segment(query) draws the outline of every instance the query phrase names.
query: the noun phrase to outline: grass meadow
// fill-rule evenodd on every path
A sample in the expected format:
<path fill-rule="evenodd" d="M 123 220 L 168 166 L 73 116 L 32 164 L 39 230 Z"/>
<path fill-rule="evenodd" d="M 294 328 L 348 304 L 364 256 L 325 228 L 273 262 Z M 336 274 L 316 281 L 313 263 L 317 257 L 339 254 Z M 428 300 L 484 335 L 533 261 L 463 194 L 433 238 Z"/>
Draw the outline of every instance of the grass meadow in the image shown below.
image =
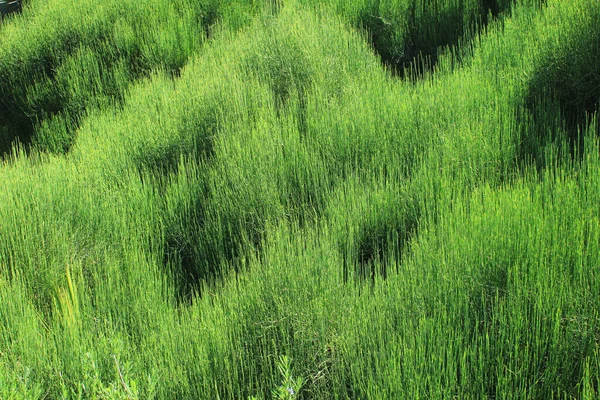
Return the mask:
<path fill-rule="evenodd" d="M 156 0 L 149 2 L 126 0 L 24 0 L 23 12 L 0 20 L 0 399 L 600 399 L 600 147 L 598 115 L 600 95 L 600 3 L 596 0 Z"/>

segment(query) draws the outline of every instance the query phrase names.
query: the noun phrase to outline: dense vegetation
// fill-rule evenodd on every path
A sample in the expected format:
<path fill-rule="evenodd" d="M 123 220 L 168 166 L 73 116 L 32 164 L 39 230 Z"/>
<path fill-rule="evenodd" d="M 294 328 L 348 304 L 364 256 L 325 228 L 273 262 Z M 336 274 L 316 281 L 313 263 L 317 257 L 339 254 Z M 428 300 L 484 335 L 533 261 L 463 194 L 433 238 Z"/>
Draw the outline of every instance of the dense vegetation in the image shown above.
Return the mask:
<path fill-rule="evenodd" d="M 600 397 L 600 146 L 597 114 L 600 97 L 600 3 L 595 0 L 369 0 L 342 1 L 290 0 L 152 0 L 29 0 L 21 13 L 0 20 L 0 174 L 0 398 L 181 399 L 290 399 L 294 398 L 429 399 L 596 399 Z"/>

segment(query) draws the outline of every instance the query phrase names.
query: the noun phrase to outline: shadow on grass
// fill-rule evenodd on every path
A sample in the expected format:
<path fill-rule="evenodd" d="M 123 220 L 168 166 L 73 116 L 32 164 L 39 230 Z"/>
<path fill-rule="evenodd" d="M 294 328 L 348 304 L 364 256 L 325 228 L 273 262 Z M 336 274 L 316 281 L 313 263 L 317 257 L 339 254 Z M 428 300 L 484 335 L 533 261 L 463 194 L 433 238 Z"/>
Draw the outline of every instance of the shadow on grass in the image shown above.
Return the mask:
<path fill-rule="evenodd" d="M 400 78 L 420 79 L 427 73 L 433 71 L 438 61 L 439 51 L 445 47 L 457 46 L 462 38 L 469 40 L 485 29 L 488 24 L 502 14 L 510 13 L 512 0 L 482 0 L 478 12 L 465 16 L 465 11 L 462 3 L 440 15 L 433 3 L 425 5 L 421 15 L 417 15 L 416 7 L 414 3 L 410 6 L 405 28 L 401 26 L 403 22 L 391 20 L 378 13 L 366 12 L 359 16 L 358 26 L 366 30 L 370 43 L 387 69 Z"/>
<path fill-rule="evenodd" d="M 591 29 L 582 29 L 570 36 L 571 42 L 549 50 L 536 67 L 530 80 L 524 108 L 519 116 L 521 125 L 524 130 L 522 134 L 523 139 L 519 157 L 524 161 L 533 163 L 538 169 L 542 168 L 551 160 L 546 160 L 544 152 L 548 145 L 554 145 L 563 150 L 563 143 L 567 145 L 563 159 L 577 160 L 583 153 L 583 134 L 588 128 L 599 130 L 598 119 L 594 117 L 600 107 L 600 54 L 597 47 L 600 42 L 600 26 L 595 26 Z M 595 123 L 595 127 L 590 124 Z"/>

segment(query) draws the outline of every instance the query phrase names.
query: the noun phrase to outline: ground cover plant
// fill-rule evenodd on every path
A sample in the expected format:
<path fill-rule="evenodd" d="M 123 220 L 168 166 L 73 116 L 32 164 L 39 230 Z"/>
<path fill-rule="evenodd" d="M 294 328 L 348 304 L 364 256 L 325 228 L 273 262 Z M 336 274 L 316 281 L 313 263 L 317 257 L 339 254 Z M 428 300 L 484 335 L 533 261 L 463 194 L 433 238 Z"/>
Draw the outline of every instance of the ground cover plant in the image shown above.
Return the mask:
<path fill-rule="evenodd" d="M 271 1 L 77 2 L 29 0 L 20 14 L 0 21 L 0 132 L 4 155 L 0 170 L 0 399 L 160 399 L 164 398 L 215 399 L 556 398 L 597 399 L 600 395 L 600 224 L 600 145 L 597 116 L 600 97 L 600 2 L 589 0 L 504 1 L 416 0 L 329 2 L 298 0 Z"/>

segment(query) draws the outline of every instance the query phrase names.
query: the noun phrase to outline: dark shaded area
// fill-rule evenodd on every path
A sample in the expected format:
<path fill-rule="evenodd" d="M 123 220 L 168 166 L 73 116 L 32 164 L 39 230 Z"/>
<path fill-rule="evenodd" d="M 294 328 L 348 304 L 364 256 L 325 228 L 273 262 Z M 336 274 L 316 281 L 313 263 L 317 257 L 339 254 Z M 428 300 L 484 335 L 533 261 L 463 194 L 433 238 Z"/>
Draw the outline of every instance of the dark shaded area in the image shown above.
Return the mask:
<path fill-rule="evenodd" d="M 188 192 L 183 196 L 176 197 L 175 203 L 170 204 L 170 216 L 165 220 L 164 237 L 164 248 L 163 263 L 169 271 L 173 279 L 177 302 L 189 304 L 194 294 L 198 292 L 200 280 L 208 278 L 210 271 L 201 271 L 198 266 L 199 255 L 197 246 L 202 228 L 206 218 L 206 206 L 208 189 L 207 182 L 199 182 L 192 192 Z M 170 184 L 166 181 L 165 186 Z"/>
<path fill-rule="evenodd" d="M 171 274 L 174 280 L 178 304 L 190 304 L 195 296 L 202 296 L 201 287 L 205 284 L 211 284 L 228 272 L 224 267 L 233 266 L 235 271 L 240 271 L 243 266 L 243 261 L 239 258 L 248 251 L 260 251 L 262 235 L 240 220 L 215 220 L 211 213 L 206 211 L 206 206 L 211 200 L 207 198 L 197 203 L 197 207 L 182 214 L 178 222 L 168 227 L 165 242 L 164 265 L 171 269 Z"/>
<path fill-rule="evenodd" d="M 198 160 L 198 169 L 212 158 L 213 152 L 212 142 L 206 148 L 201 145 L 204 141 L 200 140 L 193 149 L 172 148 L 160 154 L 155 154 L 144 162 L 140 172 L 142 179 L 149 173 L 156 188 L 162 197 L 168 196 L 171 200 L 167 203 L 166 218 L 164 222 L 164 237 L 163 264 L 168 270 L 174 282 L 176 299 L 179 303 L 190 304 L 194 296 L 200 293 L 201 282 L 210 283 L 221 274 L 220 267 L 223 262 L 232 260 L 238 253 L 234 251 L 224 254 L 223 249 L 235 249 L 236 237 L 230 237 L 224 240 L 220 232 L 215 232 L 212 217 L 207 208 L 211 202 L 210 186 L 207 176 L 187 175 L 188 185 L 177 186 L 177 175 L 183 172 L 179 169 L 182 157 L 193 160 Z M 173 192 L 173 186 L 178 191 L 183 189 L 182 193 Z"/>
<path fill-rule="evenodd" d="M 423 14 L 417 15 L 417 6 L 415 0 L 409 10 L 408 16 L 406 21 L 382 15 L 385 10 L 378 9 L 365 11 L 359 18 L 358 26 L 366 30 L 371 44 L 385 66 L 394 74 L 402 78 L 409 78 L 416 79 L 421 78 L 424 74 L 433 70 L 438 60 L 439 52 L 443 47 L 458 45 L 460 40 L 464 40 L 474 36 L 479 31 L 484 30 L 492 18 L 497 18 L 500 14 L 510 12 L 512 0 L 482 0 L 480 9 L 476 14 L 466 16 L 468 20 L 465 24 L 465 11 L 463 3 L 457 2 L 456 8 L 441 14 L 436 0 L 424 1 Z"/>
<path fill-rule="evenodd" d="M 490 317 L 493 313 L 499 301 L 505 299 L 510 289 L 509 284 L 509 271 L 511 264 L 518 261 L 509 258 L 497 257 L 490 259 L 486 262 L 481 262 L 476 273 L 470 276 L 469 303 L 469 307 L 474 315 L 478 315 L 478 320 L 485 321 L 489 321 Z M 485 325 L 480 325 L 478 335 L 484 334 Z"/>
<path fill-rule="evenodd" d="M 547 161 L 544 154 L 547 145 L 554 144 L 561 148 L 565 141 L 569 147 L 564 150 L 569 153 L 561 156 L 576 159 L 583 154 L 583 132 L 588 128 L 600 106 L 600 24 L 590 28 L 578 30 L 576 34 L 570 35 L 570 40 L 564 43 L 558 48 L 550 48 L 536 68 L 530 79 L 524 109 L 518 117 L 522 128 L 522 144 L 518 155 L 523 162 L 532 163 L 539 169 L 544 167 Z M 599 126 L 596 118 L 596 132 Z"/>
<path fill-rule="evenodd" d="M 481 10 L 483 14 L 482 16 L 484 23 L 487 23 L 489 15 L 491 14 L 493 18 L 497 17 L 499 13 L 510 6 L 510 1 L 502 0 L 482 0 L 482 5 Z"/>
<path fill-rule="evenodd" d="M 273 212 L 261 199 L 260 188 L 247 190 L 246 185 L 252 186 L 252 182 L 232 183 L 225 178 L 217 177 L 215 171 L 211 171 L 210 160 L 198 178 L 189 181 L 194 183 L 186 188 L 175 205 L 170 204 L 168 214 L 172 216 L 165 221 L 164 240 L 164 262 L 174 280 L 178 303 L 189 304 L 195 296 L 203 296 L 202 287 L 206 284 L 210 285 L 230 272 L 241 272 L 245 267 L 245 260 L 249 253 L 261 258 L 264 244 L 267 221 L 276 222 L 282 215 Z M 280 189 L 286 217 L 301 226 L 316 220 L 323 202 L 306 192 L 307 188 L 290 178 L 291 186 Z M 284 203 L 287 195 L 295 200 Z"/>
<path fill-rule="evenodd" d="M 412 210 L 405 205 L 404 212 L 393 215 L 376 215 L 368 221 L 363 221 L 353 239 L 342 238 L 340 249 L 342 256 L 344 278 L 347 282 L 351 270 L 355 271 L 356 276 L 362 280 L 374 281 L 377 276 L 385 279 L 390 271 L 389 260 L 395 260 L 399 264 L 402 258 L 403 253 L 410 239 L 416 235 L 419 218 L 417 210 Z"/>
<path fill-rule="evenodd" d="M 260 252 L 262 245 L 266 217 L 258 210 L 253 215 L 245 210 L 237 209 L 235 199 L 224 199 L 214 191 L 225 191 L 234 195 L 238 192 L 231 188 L 218 188 L 210 177 L 211 173 L 209 166 L 198 176 L 189 180 L 192 184 L 182 186 L 185 191 L 174 197 L 176 201 L 170 203 L 164 231 L 164 265 L 169 269 L 174 282 L 178 304 L 190 304 L 194 297 L 206 295 L 200 290 L 204 284 L 210 285 L 230 271 L 239 271 L 245 266 L 241 257 L 251 251 Z"/>
<path fill-rule="evenodd" d="M 0 159 L 7 157 L 11 152 L 12 148 L 17 145 L 26 144 L 28 143 L 28 139 L 33 131 L 33 127 L 30 120 L 25 119 L 16 119 L 10 123 L 3 123 L 0 119 Z M 20 140 L 23 135 L 23 131 L 26 133 L 25 138 L 26 139 L 25 143 Z"/>
<path fill-rule="evenodd" d="M 415 234 L 417 223 L 416 219 L 404 220 L 399 224 L 387 224 L 383 223 L 366 227 L 358 244 L 356 258 L 358 273 L 361 278 L 374 280 L 376 276 L 387 277 L 389 265 L 388 264 L 388 257 L 393 256 L 396 260 L 400 260 L 405 247 L 409 239 Z M 376 266 L 380 266 L 378 270 Z"/>
<path fill-rule="evenodd" d="M 192 298 L 198 293 L 199 287 L 199 282 L 204 278 L 196 266 L 197 255 L 194 247 L 195 243 L 188 237 L 184 237 L 180 234 L 170 234 L 165 243 L 165 252 L 163 262 L 169 269 L 175 284 L 175 294 L 178 303 L 191 304 Z"/>
<path fill-rule="evenodd" d="M 21 13 L 22 11 L 22 4 L 21 0 L 0 0 L 0 17 L 3 17 L 10 14 L 17 13 Z"/>

